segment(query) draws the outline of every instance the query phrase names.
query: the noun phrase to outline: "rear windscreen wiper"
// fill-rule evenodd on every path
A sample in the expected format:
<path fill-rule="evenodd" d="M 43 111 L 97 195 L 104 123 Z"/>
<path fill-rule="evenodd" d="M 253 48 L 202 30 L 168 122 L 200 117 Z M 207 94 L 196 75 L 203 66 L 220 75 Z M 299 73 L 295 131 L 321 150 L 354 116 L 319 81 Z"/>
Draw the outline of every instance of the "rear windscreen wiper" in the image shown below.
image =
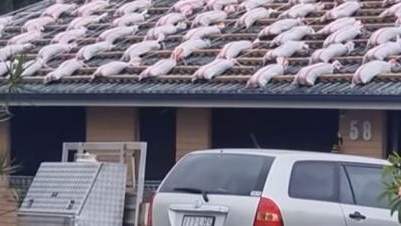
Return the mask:
<path fill-rule="evenodd" d="M 202 194 L 202 196 L 205 202 L 208 202 L 209 200 L 209 198 L 207 196 L 207 191 L 201 190 L 201 189 L 185 187 L 178 187 L 173 189 L 176 191 L 180 191 L 190 193 L 198 194 Z"/>

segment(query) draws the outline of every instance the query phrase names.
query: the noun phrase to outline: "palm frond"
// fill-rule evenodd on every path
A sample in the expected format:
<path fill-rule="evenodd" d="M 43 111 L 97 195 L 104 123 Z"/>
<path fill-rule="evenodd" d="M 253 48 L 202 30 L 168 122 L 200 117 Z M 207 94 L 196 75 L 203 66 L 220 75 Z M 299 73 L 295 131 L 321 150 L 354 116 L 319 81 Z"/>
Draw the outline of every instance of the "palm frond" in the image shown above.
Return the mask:
<path fill-rule="evenodd" d="M 13 164 L 14 162 L 15 161 L 10 161 L 8 156 L 5 152 L 1 151 L 0 152 L 0 176 L 9 175 L 15 173 L 21 167 L 18 165 Z"/>
<path fill-rule="evenodd" d="M 23 80 L 22 75 L 24 71 L 24 64 L 26 63 L 27 59 L 25 54 L 21 54 L 16 58 L 14 60 L 11 64 L 10 62 L 10 67 L 8 67 L 8 72 L 9 76 L 6 82 L 6 84 L 8 89 L 8 93 L 12 93 L 16 92 L 21 85 Z"/>
<path fill-rule="evenodd" d="M 5 82 L 5 86 L 6 84 L 8 94 L 14 93 L 18 91 L 18 90 L 21 86 L 23 81 L 22 74 L 25 68 L 24 69 L 24 65 L 26 62 L 26 54 L 22 54 L 13 60 L 7 68 L 8 72 L 8 77 L 6 81 Z M 6 121 L 8 121 L 13 115 L 9 109 L 8 99 L 7 96 L 4 105 L 0 106 L 0 123 Z"/>

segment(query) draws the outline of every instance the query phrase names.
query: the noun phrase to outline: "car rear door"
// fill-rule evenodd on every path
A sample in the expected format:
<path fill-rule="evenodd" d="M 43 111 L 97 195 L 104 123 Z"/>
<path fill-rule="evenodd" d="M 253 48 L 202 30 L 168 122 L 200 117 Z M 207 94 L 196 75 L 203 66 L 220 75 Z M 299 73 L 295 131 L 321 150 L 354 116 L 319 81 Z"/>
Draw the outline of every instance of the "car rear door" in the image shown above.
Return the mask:
<path fill-rule="evenodd" d="M 299 160 L 294 162 L 292 167 L 288 185 L 281 185 L 284 187 L 283 192 L 288 193 L 285 195 L 274 195 L 274 197 L 286 197 L 288 198 L 278 200 L 283 215 L 284 225 L 289 226 L 345 226 L 346 224 L 340 205 L 338 198 L 338 174 L 340 165 L 336 162 L 316 160 Z M 280 180 L 275 180 L 274 183 L 280 183 Z M 271 174 L 277 175 L 272 169 Z"/>
<path fill-rule="evenodd" d="M 221 226 L 225 225 L 236 226 L 250 226 L 254 223 L 256 212 L 263 189 L 269 170 L 274 158 L 266 156 L 242 154 L 214 153 L 207 153 L 203 154 L 190 154 L 179 162 L 166 177 L 155 196 L 153 204 L 152 213 L 153 226 Z"/>
<path fill-rule="evenodd" d="M 342 168 L 343 172 L 346 176 L 349 184 L 348 192 L 353 194 L 353 201 L 348 203 L 343 203 L 341 204 L 347 224 L 347 226 L 399 226 L 397 219 L 397 211 L 391 218 L 388 205 L 384 200 L 380 200 L 379 198 L 382 192 L 382 187 L 380 183 L 382 166 L 370 164 L 344 164 Z"/>

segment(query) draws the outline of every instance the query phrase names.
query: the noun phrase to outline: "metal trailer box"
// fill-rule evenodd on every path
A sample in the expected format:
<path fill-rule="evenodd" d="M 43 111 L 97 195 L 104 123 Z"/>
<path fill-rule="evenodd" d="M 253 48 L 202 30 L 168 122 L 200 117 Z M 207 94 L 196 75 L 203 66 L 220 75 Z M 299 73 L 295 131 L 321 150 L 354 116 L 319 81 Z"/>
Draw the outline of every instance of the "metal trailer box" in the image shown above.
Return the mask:
<path fill-rule="evenodd" d="M 29 189 L 18 213 L 18 226 L 121 226 L 123 221 L 125 194 L 127 169 L 125 164 L 115 163 L 91 162 L 64 162 L 60 163 L 42 163 Z"/>

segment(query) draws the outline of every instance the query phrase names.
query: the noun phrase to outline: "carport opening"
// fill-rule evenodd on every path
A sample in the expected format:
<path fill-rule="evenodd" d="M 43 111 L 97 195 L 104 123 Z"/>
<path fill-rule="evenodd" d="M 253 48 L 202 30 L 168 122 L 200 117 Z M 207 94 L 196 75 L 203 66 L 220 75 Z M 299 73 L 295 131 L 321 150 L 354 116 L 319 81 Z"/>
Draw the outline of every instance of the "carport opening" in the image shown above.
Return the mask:
<path fill-rule="evenodd" d="M 11 152 L 12 158 L 16 160 L 16 163 L 21 165 L 21 169 L 16 173 L 20 175 L 34 176 L 42 161 L 43 162 L 54 161 L 61 161 L 63 142 L 78 142 L 86 140 L 86 119 L 85 108 L 81 107 L 20 107 L 12 109 L 14 116 L 11 120 Z"/>
<path fill-rule="evenodd" d="M 338 130 L 339 126 L 338 117 L 339 112 L 335 110 L 293 109 L 214 109 L 212 116 L 212 144 L 213 148 L 254 148 L 258 147 L 263 148 L 292 149 L 325 152 L 330 152 L 334 145 L 338 143 Z"/>

